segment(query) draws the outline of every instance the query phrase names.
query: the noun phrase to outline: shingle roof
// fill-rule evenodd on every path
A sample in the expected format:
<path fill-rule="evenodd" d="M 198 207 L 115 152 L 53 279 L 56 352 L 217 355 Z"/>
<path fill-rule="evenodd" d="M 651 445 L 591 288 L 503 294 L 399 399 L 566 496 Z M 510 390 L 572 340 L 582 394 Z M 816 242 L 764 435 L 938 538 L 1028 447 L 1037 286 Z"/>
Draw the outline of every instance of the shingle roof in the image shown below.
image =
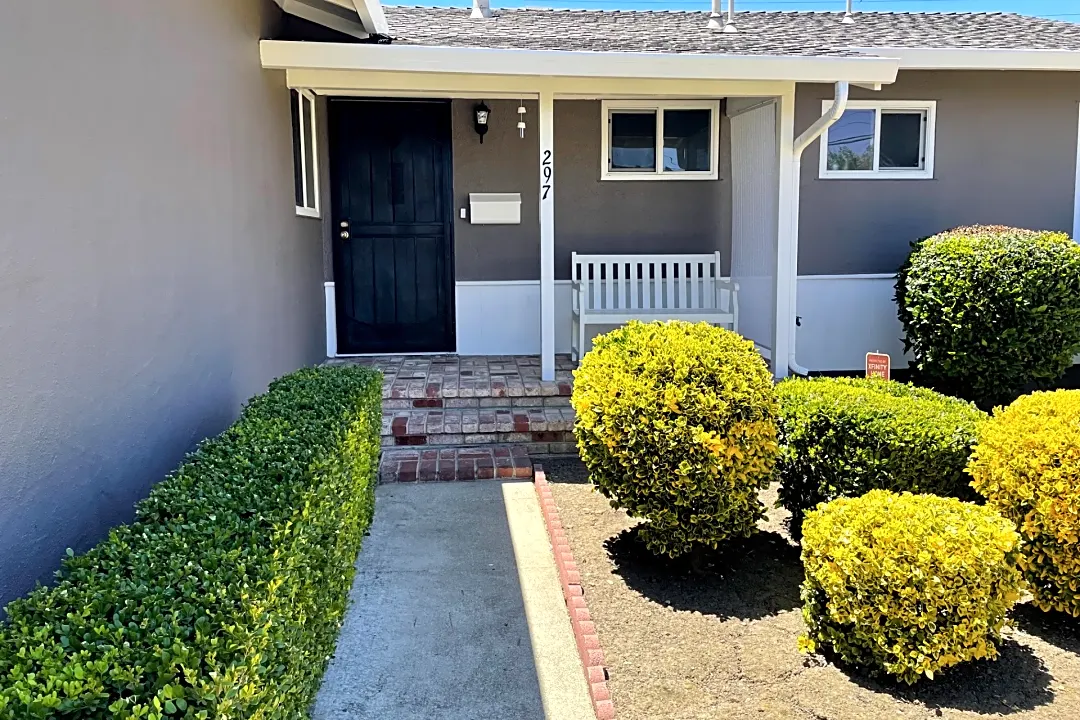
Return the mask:
<path fill-rule="evenodd" d="M 1080 50 L 1080 24 L 1005 13 L 858 13 L 854 25 L 841 24 L 842 12 L 736 12 L 737 34 L 726 34 L 706 28 L 709 13 L 678 11 L 597 11 L 529 9 L 495 9 L 492 19 L 471 19 L 463 1 L 461 8 L 385 6 L 391 36 L 395 44 L 542 50 L 812 56 L 853 54 L 852 48 L 882 47 Z"/>

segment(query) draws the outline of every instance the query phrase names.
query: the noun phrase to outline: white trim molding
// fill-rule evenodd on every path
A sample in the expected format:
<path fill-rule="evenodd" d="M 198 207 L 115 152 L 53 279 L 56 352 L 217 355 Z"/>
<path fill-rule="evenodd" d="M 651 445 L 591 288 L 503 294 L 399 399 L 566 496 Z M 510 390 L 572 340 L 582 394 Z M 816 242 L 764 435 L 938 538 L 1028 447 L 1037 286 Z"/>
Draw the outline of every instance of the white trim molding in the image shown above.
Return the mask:
<path fill-rule="evenodd" d="M 839 123 L 829 128 L 819 141 L 820 150 L 818 179 L 842 179 L 891 180 L 933 179 L 936 142 L 936 101 L 882 100 L 848 100 L 845 111 L 874 110 L 874 128 L 871 143 L 874 153 L 873 170 L 829 170 L 828 164 L 829 136 Z M 920 151 L 923 162 L 922 168 L 880 168 L 881 132 L 882 116 L 887 113 L 921 113 L 923 117 Z M 823 100 L 822 104 L 823 112 L 832 105 L 832 100 Z"/>
<path fill-rule="evenodd" d="M 850 48 L 851 50 L 875 57 L 888 57 L 898 61 L 900 70 L 1013 70 L 1046 71 L 1080 71 L 1080 51 L 1036 49 L 987 49 L 970 48 L 958 49 L 887 47 Z"/>
<path fill-rule="evenodd" d="M 720 111 L 720 101 L 639 99 L 641 100 L 604 100 L 601 104 L 601 180 L 715 180 L 719 177 Z M 679 110 L 705 110 L 710 112 L 709 141 L 709 171 L 664 171 L 665 112 Z M 654 170 L 616 170 L 611 167 L 612 114 L 631 113 L 653 114 L 655 118 L 654 137 Z"/>
<path fill-rule="evenodd" d="M 336 291 L 334 282 L 324 282 L 325 320 L 326 354 L 328 359 L 338 357 L 336 307 Z"/>
<path fill-rule="evenodd" d="M 673 54 L 625 52 L 528 50 L 485 48 L 333 43 L 262 40 L 260 46 L 262 65 L 265 69 L 349 70 L 492 75 L 517 75 L 538 77 L 580 77 L 787 81 L 802 82 L 832 82 L 839 80 L 862 83 L 893 83 L 900 65 L 896 59 L 862 56 L 835 56 L 815 57 L 721 54 Z"/>

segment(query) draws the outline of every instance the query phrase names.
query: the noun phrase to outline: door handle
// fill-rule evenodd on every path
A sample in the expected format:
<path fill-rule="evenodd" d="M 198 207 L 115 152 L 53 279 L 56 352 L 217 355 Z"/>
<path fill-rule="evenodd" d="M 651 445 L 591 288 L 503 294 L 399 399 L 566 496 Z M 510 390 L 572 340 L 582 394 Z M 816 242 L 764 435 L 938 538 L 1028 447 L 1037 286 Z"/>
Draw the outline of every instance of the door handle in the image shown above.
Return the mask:
<path fill-rule="evenodd" d="M 342 230 L 340 233 L 340 237 L 343 239 L 349 239 L 350 235 L 349 230 L 350 225 L 348 220 L 344 220 L 339 223 Z"/>
<path fill-rule="evenodd" d="M 339 234 L 342 239 L 349 239 L 350 235 L 350 233 L 346 230 L 347 231 L 343 231 Z"/>

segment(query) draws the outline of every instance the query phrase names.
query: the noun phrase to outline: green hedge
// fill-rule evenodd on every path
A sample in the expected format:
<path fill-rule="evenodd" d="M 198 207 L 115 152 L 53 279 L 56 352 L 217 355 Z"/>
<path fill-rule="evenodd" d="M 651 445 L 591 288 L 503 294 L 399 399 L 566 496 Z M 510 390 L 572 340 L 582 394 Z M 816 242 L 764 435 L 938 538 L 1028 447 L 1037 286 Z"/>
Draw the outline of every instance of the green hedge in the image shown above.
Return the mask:
<path fill-rule="evenodd" d="M 134 523 L 111 530 L 109 537 L 84 555 L 67 558 L 54 587 L 38 589 L 8 606 L 9 619 L 0 629 L 0 718 L 290 718 L 305 717 L 335 643 L 353 574 L 353 564 L 373 512 L 379 446 L 381 377 L 373 371 L 356 368 L 304 369 L 273 383 L 267 393 L 252 400 L 232 428 L 206 442 L 139 504 Z"/>
<path fill-rule="evenodd" d="M 795 531 L 803 514 L 821 503 L 844 497 L 855 497 L 874 489 L 881 489 L 973 498 L 965 468 L 979 428 L 988 416 L 970 403 L 907 384 L 877 379 L 855 378 L 790 379 L 777 386 L 780 403 L 780 503 L 793 513 Z"/>
<path fill-rule="evenodd" d="M 906 263 L 900 270 L 896 290 L 899 317 L 905 329 L 905 344 L 914 356 L 912 368 L 918 381 L 947 393 L 978 402 L 984 408 L 1011 401 L 1031 386 L 1048 386 L 1061 377 L 1080 348 L 1080 246 L 1063 233 L 1000 227 L 976 226 L 956 229 L 918 242 Z"/>

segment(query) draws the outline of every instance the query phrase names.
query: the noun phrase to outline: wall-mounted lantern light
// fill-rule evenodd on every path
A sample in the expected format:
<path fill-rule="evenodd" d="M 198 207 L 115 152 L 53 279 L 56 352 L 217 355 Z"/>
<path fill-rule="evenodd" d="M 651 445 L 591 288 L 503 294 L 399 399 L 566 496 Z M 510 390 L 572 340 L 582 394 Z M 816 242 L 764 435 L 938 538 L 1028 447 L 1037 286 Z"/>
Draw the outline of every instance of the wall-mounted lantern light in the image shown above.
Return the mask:
<path fill-rule="evenodd" d="M 476 133 L 479 135 L 481 144 L 483 144 L 483 139 L 488 130 L 490 115 L 490 108 L 482 102 L 474 106 L 474 125 Z"/>

